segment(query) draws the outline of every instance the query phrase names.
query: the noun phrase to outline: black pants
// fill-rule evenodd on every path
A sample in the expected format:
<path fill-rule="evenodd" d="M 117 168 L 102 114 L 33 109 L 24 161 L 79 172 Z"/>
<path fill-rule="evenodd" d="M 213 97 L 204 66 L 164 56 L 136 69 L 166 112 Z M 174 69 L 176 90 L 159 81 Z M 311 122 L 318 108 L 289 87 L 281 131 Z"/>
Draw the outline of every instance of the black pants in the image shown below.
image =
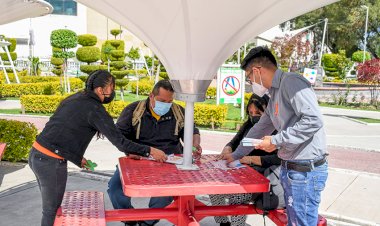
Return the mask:
<path fill-rule="evenodd" d="M 42 215 L 41 226 L 53 226 L 57 210 L 60 206 L 62 201 L 66 186 L 67 178 L 67 161 L 53 158 L 44 154 L 33 148 L 32 147 L 29 157 L 29 164 L 37 179 L 42 198 Z"/>

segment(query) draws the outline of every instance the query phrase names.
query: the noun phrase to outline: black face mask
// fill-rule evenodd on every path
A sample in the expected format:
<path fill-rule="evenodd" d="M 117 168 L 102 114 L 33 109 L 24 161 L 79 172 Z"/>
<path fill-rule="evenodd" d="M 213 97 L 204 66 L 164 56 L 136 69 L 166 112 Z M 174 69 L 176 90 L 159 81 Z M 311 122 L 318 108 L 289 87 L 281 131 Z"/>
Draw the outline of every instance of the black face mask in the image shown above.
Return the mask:
<path fill-rule="evenodd" d="M 256 124 L 260 119 L 261 116 L 250 116 L 250 121 L 251 119 L 252 124 Z"/>
<path fill-rule="evenodd" d="M 103 93 L 104 98 L 103 103 L 103 104 L 107 104 L 111 102 L 112 102 L 113 98 L 114 100 L 115 95 L 115 91 L 112 91 L 112 92 L 109 97 L 108 97 L 104 95 L 108 95 Z"/>

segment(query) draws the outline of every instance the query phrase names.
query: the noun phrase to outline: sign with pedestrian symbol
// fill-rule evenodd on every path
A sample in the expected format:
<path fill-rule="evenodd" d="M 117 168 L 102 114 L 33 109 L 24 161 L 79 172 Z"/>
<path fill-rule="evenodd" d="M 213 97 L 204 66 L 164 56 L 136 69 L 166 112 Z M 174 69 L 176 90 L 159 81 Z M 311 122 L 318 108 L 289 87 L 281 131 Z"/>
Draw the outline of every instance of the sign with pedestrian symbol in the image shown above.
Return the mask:
<path fill-rule="evenodd" d="M 224 103 L 232 103 L 237 104 L 241 103 L 242 99 L 242 88 L 241 90 L 242 84 L 242 71 L 240 68 L 236 67 L 222 67 L 220 68 L 219 83 L 219 88 L 218 86 L 219 94 L 219 103 L 223 104 Z"/>

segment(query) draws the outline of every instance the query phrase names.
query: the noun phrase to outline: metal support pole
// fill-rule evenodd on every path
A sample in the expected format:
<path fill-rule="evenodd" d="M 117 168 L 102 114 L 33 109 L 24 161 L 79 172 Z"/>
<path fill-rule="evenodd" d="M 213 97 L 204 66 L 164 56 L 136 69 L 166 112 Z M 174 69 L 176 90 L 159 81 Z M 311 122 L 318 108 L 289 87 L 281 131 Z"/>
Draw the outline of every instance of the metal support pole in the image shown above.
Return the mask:
<path fill-rule="evenodd" d="M 185 143 L 184 144 L 184 161 L 183 165 L 186 167 L 191 167 L 192 165 L 192 148 L 193 132 L 194 126 L 193 128 L 194 122 L 194 116 L 193 118 L 194 112 L 194 102 L 187 101 L 186 103 L 185 112 L 185 116 L 184 139 Z"/>
<path fill-rule="evenodd" d="M 365 28 L 364 41 L 363 56 L 363 63 L 365 62 L 366 56 L 366 51 L 367 39 L 367 35 L 368 21 L 369 7 L 364 5 L 361 6 L 366 9 L 366 15 Z"/>
<path fill-rule="evenodd" d="M 178 169 L 185 170 L 197 170 L 200 168 L 195 165 L 193 165 L 192 160 L 192 148 L 193 144 L 192 143 L 193 139 L 194 121 L 194 102 L 190 101 L 186 101 L 185 111 L 185 115 L 184 136 L 184 143 L 183 160 L 183 164 L 181 165 L 177 165 Z"/>
<path fill-rule="evenodd" d="M 321 63 L 322 59 L 323 51 L 325 39 L 326 29 L 327 31 L 328 18 L 325 18 L 325 22 L 324 27 L 322 40 L 321 45 L 320 53 L 319 57 L 319 61 L 318 66 L 321 67 Z"/>

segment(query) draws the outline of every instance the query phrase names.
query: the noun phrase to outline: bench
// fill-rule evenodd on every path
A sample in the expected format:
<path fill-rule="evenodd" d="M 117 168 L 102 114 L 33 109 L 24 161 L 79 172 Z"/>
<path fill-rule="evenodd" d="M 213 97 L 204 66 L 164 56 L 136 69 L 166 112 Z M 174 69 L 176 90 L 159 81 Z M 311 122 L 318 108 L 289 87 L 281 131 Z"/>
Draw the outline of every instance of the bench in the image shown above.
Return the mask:
<path fill-rule="evenodd" d="M 61 206 L 58 210 L 55 219 L 54 226 L 106 226 L 104 203 L 103 193 L 95 191 L 70 191 L 65 193 Z"/>
<path fill-rule="evenodd" d="M 287 218 L 286 211 L 283 209 L 279 209 L 277 210 L 272 210 L 268 211 L 267 217 L 273 221 L 277 226 L 286 226 L 287 224 Z M 327 226 L 327 222 L 325 218 L 319 215 L 319 220 L 317 226 Z"/>
<path fill-rule="evenodd" d="M 0 141 L 0 162 L 1 160 L 3 155 L 6 149 L 6 143 L 1 143 Z"/>
<path fill-rule="evenodd" d="M 156 219 L 154 214 L 150 215 L 143 209 L 117 210 L 105 211 L 103 193 L 95 191 L 72 191 L 68 192 L 65 192 L 61 206 L 57 212 L 54 224 L 54 226 L 106 226 L 106 216 L 109 221 L 117 221 L 122 220 L 122 218 L 118 219 L 120 214 L 125 218 L 125 214 L 121 214 L 124 211 L 128 211 L 128 215 L 130 215 L 131 220 L 135 220 L 136 216 L 140 216 L 140 219 L 145 214 L 145 219 Z M 286 210 L 282 209 L 272 210 L 265 212 L 266 216 L 277 226 L 287 226 L 287 221 Z M 247 214 L 254 213 L 264 214 L 264 211 L 257 209 L 254 205 L 252 209 L 252 203 L 247 205 L 248 210 Z M 320 215 L 317 226 L 327 226 L 327 220 Z M 196 225 L 196 222 L 192 222 L 188 225 Z M 174 213 L 175 217 L 176 213 Z"/>

